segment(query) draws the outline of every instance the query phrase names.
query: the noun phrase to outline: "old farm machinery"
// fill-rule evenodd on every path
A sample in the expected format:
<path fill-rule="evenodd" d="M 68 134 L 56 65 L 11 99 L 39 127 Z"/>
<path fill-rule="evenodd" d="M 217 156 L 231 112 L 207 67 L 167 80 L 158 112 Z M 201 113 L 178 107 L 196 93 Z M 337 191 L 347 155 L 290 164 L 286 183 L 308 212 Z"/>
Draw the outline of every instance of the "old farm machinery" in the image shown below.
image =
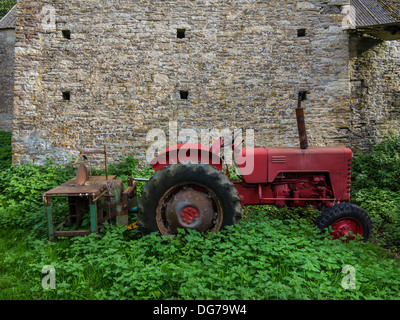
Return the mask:
<path fill-rule="evenodd" d="M 117 180 L 115 175 L 108 175 L 107 166 L 107 149 L 105 145 L 104 150 L 100 151 L 81 152 L 78 159 L 82 158 L 87 159 L 87 156 L 95 154 L 104 154 L 105 160 L 105 176 L 95 176 L 89 175 L 89 170 L 83 161 L 76 161 L 80 163 L 76 177 L 44 193 L 42 196 L 47 208 L 47 214 L 48 232 L 49 240 L 52 241 L 57 237 L 62 237 L 86 235 L 97 232 L 107 221 L 111 222 L 116 221 L 117 224 L 124 225 L 128 225 L 128 214 L 135 210 L 136 196 L 136 183 L 130 176 L 128 179 L 128 186 L 124 189 L 123 180 Z M 56 226 L 54 226 L 52 198 L 66 197 L 68 201 L 68 216 L 60 223 Z M 88 226 L 84 230 L 82 221 L 87 217 L 89 221 Z"/>
<path fill-rule="evenodd" d="M 242 163 L 236 163 L 240 174 L 240 180 L 232 180 L 220 155 L 221 147 L 231 146 L 235 153 L 235 139 L 220 139 L 211 146 L 189 143 L 173 145 L 158 154 L 150 163 L 156 173 L 145 184 L 137 205 L 137 223 L 143 235 L 156 232 L 166 235 L 174 235 L 181 229 L 191 229 L 216 232 L 229 225 L 240 223 L 243 205 L 274 205 L 278 207 L 305 207 L 310 205 L 323 211 L 315 223 L 322 231 L 330 227 L 334 238 L 362 236 L 365 241 L 370 237 L 372 229 L 371 219 L 363 209 L 349 202 L 350 198 L 351 167 L 352 151 L 345 147 L 309 147 L 304 120 L 304 111 L 301 105 L 305 92 L 299 92 L 296 113 L 299 134 L 300 148 L 292 147 L 248 147 L 240 149 L 241 154 L 252 158 L 253 170 L 247 173 Z M 70 200 L 70 213 L 67 221 L 79 223 L 80 211 L 89 210 L 91 218 L 91 229 L 78 234 L 86 234 L 98 231 L 99 226 L 110 217 L 116 217 L 124 225 L 128 225 L 127 216 L 132 207 L 131 203 L 136 196 L 136 184 L 131 178 L 127 190 L 122 191 L 122 182 L 114 177 L 88 177 L 84 168 L 78 169 L 78 176 L 43 195 L 48 207 L 49 236 L 51 240 L 58 235 L 78 235 L 77 231 L 69 233 L 55 230 L 52 225 L 51 198 L 57 196 L 68 196 Z M 79 178 L 84 181 L 84 185 L 79 184 Z M 107 211 L 111 204 L 113 209 Z"/>
<path fill-rule="evenodd" d="M 178 228 L 217 231 L 228 225 L 238 223 L 241 219 L 242 207 L 246 205 L 267 205 L 301 207 L 310 205 L 323 210 L 316 223 L 322 231 L 331 226 L 334 239 L 346 236 L 361 235 L 365 240 L 369 238 L 372 228 L 371 219 L 364 210 L 353 204 L 349 203 L 350 197 L 351 167 L 352 151 L 345 147 L 308 147 L 303 107 L 301 106 L 305 92 L 298 93 L 296 113 L 299 134 L 300 148 L 290 147 L 257 147 L 240 149 L 242 154 L 252 158 L 254 169 L 249 173 L 240 174 L 241 181 L 234 181 L 224 169 L 223 161 L 218 154 L 223 144 L 231 145 L 235 149 L 233 137 L 230 141 L 219 140 L 210 147 L 199 144 L 180 144 L 168 147 L 150 162 L 155 171 L 154 175 L 145 185 L 138 203 L 138 223 L 143 234 L 158 232 L 164 235 L 176 235 Z M 244 168 L 244 164 L 237 164 L 240 172 Z"/>

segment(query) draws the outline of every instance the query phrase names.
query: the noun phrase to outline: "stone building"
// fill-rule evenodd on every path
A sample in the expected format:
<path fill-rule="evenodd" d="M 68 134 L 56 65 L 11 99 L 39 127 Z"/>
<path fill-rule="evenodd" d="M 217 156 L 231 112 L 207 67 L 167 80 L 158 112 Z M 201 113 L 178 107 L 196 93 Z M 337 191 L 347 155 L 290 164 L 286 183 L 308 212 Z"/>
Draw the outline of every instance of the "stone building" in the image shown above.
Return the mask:
<path fill-rule="evenodd" d="M 378 0 L 311 0 L 305 1 L 283 0 L 150 0 L 125 1 L 117 0 L 70 0 L 22 0 L 18 2 L 14 60 L 13 163 L 33 162 L 42 164 L 48 156 L 59 162 L 65 162 L 76 156 L 81 149 L 92 150 L 107 144 L 112 162 L 129 153 L 142 160 L 151 141 L 146 141 L 146 134 L 152 129 L 162 129 L 168 135 L 170 121 L 176 121 L 179 133 L 184 129 L 221 129 L 228 128 L 255 129 L 256 145 L 297 146 L 298 140 L 294 110 L 298 91 L 308 91 L 304 103 L 310 145 L 346 145 L 356 150 L 367 150 L 391 128 L 399 125 L 400 55 L 400 22 L 398 1 Z"/>
<path fill-rule="evenodd" d="M 356 32 L 349 37 L 350 75 L 351 93 L 354 100 L 351 106 L 352 119 L 351 136 L 352 146 L 362 150 L 368 150 L 373 142 L 378 141 L 381 136 L 391 128 L 399 130 L 400 118 L 400 41 L 397 41 L 400 37 L 400 1 L 372 0 L 351 0 L 356 12 Z"/>
<path fill-rule="evenodd" d="M 12 131 L 13 98 L 13 72 L 14 52 L 15 34 L 16 12 L 16 7 L 14 7 L 0 22 L 0 130 L 8 131 Z"/>

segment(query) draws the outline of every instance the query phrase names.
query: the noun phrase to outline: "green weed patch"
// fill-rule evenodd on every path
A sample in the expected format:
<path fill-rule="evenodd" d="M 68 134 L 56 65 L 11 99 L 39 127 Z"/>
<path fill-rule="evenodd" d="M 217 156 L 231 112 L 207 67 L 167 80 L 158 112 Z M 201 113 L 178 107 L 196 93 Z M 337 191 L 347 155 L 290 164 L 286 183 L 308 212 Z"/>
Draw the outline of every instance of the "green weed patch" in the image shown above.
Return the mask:
<path fill-rule="evenodd" d="M 58 166 L 51 162 L 41 167 L 32 164 L 9 166 L 0 172 L 0 284 L 0 299 L 188 299 L 309 299 L 328 300 L 399 299 L 400 278 L 398 274 L 400 262 L 395 256 L 399 247 L 399 191 L 393 187 L 390 172 L 399 168 L 392 166 L 388 174 L 372 175 L 372 169 L 378 156 L 364 159 L 369 163 L 359 163 L 361 155 L 355 157 L 353 200 L 370 214 L 374 224 L 374 236 L 371 242 L 330 240 L 327 234 L 321 234 L 313 224 L 320 211 L 310 208 L 278 208 L 267 206 L 245 207 L 241 223 L 217 233 L 204 234 L 184 229 L 175 237 L 166 237 L 155 234 L 142 237 L 137 229 L 131 230 L 121 226 L 107 226 L 100 233 L 82 237 L 56 239 L 54 243 L 48 242 L 45 209 L 40 194 L 74 176 L 77 169 L 71 166 Z M 132 157 L 128 157 L 109 167 L 109 172 L 125 180 L 130 175 L 137 177 L 149 177 L 154 173 L 150 167 L 143 170 L 137 170 L 137 161 Z M 55 289 L 44 289 L 43 284 L 45 266 L 52 266 L 55 271 Z M 56 217 L 67 213 L 66 203 L 54 201 L 53 206 Z M 396 159 L 396 147 L 387 149 L 375 148 L 373 152 L 387 152 L 386 159 Z M 353 286 L 349 286 L 349 275 L 346 271 L 348 267 L 352 270 Z M 389 144 L 396 146 L 394 137 Z M 139 185 L 139 193 L 143 186 L 142 181 Z M 98 169 L 97 174 L 105 173 Z"/>

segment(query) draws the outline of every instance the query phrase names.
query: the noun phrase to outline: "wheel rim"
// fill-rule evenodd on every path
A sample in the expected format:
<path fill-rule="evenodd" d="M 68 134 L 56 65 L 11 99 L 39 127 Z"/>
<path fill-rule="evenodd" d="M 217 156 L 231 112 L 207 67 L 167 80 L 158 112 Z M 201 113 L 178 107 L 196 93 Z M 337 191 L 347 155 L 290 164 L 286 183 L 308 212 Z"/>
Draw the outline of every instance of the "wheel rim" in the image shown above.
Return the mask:
<path fill-rule="evenodd" d="M 214 192 L 205 186 L 197 183 L 195 184 L 186 182 L 175 185 L 166 191 L 160 199 L 156 211 L 156 219 L 158 228 L 162 234 L 167 236 L 177 234 L 178 228 L 189 229 L 194 229 L 201 232 L 208 230 L 216 232 L 221 228 L 222 222 L 222 208 L 220 203 Z"/>
<path fill-rule="evenodd" d="M 337 239 L 342 237 L 347 236 L 351 233 L 357 235 L 363 235 L 363 228 L 361 222 L 355 219 L 351 218 L 345 218 L 337 221 L 333 224 L 332 225 L 333 232 L 331 234 L 333 235 L 334 239 Z M 354 239 L 354 235 L 349 238 Z"/>

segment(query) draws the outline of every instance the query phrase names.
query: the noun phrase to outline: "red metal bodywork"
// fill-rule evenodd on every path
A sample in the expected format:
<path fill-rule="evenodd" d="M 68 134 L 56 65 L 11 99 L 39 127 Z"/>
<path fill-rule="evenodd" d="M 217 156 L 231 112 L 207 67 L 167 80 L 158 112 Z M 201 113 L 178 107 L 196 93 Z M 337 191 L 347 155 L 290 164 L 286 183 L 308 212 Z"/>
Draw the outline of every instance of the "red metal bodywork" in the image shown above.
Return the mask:
<path fill-rule="evenodd" d="M 242 149 L 242 154 L 244 158 L 252 157 L 254 168 L 251 173 L 242 176 L 242 181 L 232 181 L 238 191 L 242 205 L 272 204 L 279 207 L 288 206 L 325 205 L 327 207 L 332 205 L 336 202 L 350 201 L 350 183 L 351 161 L 352 154 L 351 150 L 345 147 L 310 147 L 306 149 L 287 147 L 258 147 Z M 151 164 L 156 172 L 164 166 L 182 161 L 197 161 L 201 163 L 208 163 L 213 165 L 219 170 L 223 170 L 222 159 L 214 152 L 219 150 L 218 144 L 214 144 L 211 148 L 200 144 L 180 144 L 169 148 L 158 155 Z M 239 168 L 244 168 L 247 163 L 243 163 Z"/>
<path fill-rule="evenodd" d="M 213 152 L 214 148 L 213 145 L 211 148 L 201 144 L 187 143 L 182 144 L 178 144 L 167 148 L 158 154 L 150 163 L 150 164 L 156 172 L 164 167 L 174 163 L 191 161 L 203 163 L 208 163 L 214 165 L 218 170 L 222 170 L 222 161 L 217 153 Z"/>
<path fill-rule="evenodd" d="M 312 147 L 305 149 L 282 147 L 261 147 L 259 148 L 248 148 L 242 151 L 244 156 L 254 156 L 254 171 L 248 175 L 243 175 L 243 182 L 235 183 L 243 204 L 274 204 L 278 206 L 302 206 L 310 204 L 324 203 L 327 207 L 335 202 L 350 201 L 351 150 L 344 147 Z"/>

